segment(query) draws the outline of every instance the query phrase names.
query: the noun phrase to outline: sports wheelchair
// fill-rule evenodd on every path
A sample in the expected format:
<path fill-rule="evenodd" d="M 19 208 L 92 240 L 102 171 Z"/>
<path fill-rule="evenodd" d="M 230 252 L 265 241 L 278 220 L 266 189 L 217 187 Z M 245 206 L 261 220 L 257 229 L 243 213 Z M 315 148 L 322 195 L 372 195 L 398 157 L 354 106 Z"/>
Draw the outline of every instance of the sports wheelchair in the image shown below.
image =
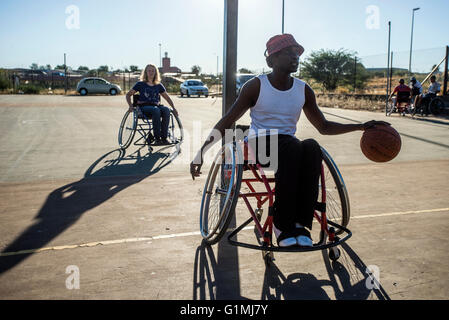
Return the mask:
<path fill-rule="evenodd" d="M 275 186 L 269 186 L 275 182 L 275 177 L 267 177 L 261 165 L 247 159 L 255 159 L 246 138 L 223 145 L 216 156 L 210 168 L 203 192 L 200 213 L 200 231 L 205 243 L 212 245 L 220 241 L 227 231 L 235 210 L 238 198 L 243 199 L 249 211 L 251 217 L 228 235 L 228 242 L 233 245 L 262 251 L 262 256 L 267 266 L 274 260 L 274 252 L 300 252 L 322 250 L 328 249 L 329 258 L 335 262 L 340 256 L 340 250 L 336 247 L 353 236 L 351 231 L 346 228 L 350 218 L 350 205 L 347 191 L 342 177 L 335 163 L 325 149 L 321 148 L 323 157 L 319 185 L 319 194 L 314 213 L 314 217 L 320 227 L 311 238 L 320 239 L 311 247 L 279 247 L 273 245 L 273 209 L 275 190 Z M 234 239 L 238 233 L 245 229 L 252 221 L 255 225 L 256 240 L 251 243 L 243 243 Z M 262 223 L 263 207 L 268 201 L 268 210 L 266 220 Z M 255 210 L 250 203 L 250 199 L 256 199 Z M 236 126 L 245 131 L 250 127 L 244 126 Z M 246 191 L 240 190 L 243 182 L 246 186 Z"/>
<path fill-rule="evenodd" d="M 421 117 L 422 115 L 431 113 L 436 116 L 440 114 L 445 111 L 446 107 L 445 99 L 441 96 L 436 95 L 434 96 L 430 96 L 426 99 L 422 98 L 420 105 L 414 110 L 413 115 L 413 117 L 416 113 L 420 113 Z"/>
<path fill-rule="evenodd" d="M 397 113 L 403 115 L 401 116 L 405 116 L 406 113 L 411 114 L 414 112 L 414 96 L 410 98 L 410 94 L 405 93 L 401 95 L 399 93 L 396 97 L 397 101 L 395 106 L 395 103 L 391 101 L 388 101 L 387 110 L 387 116 L 389 116 L 393 113 L 397 112 Z M 403 101 L 403 100 L 407 100 L 408 101 Z"/>
<path fill-rule="evenodd" d="M 139 95 L 133 95 L 133 111 L 127 110 L 121 122 L 118 135 L 118 141 L 120 148 L 124 150 L 128 148 L 133 141 L 136 132 L 138 132 L 140 136 L 133 144 L 137 146 L 143 146 L 148 145 L 150 152 L 152 152 L 155 140 L 152 133 L 153 127 L 151 118 L 144 114 L 141 107 L 137 103 Z M 170 145 L 179 145 L 182 143 L 184 136 L 183 128 L 180 119 L 170 109 L 170 116 L 168 128 L 168 135 L 167 139 Z"/>

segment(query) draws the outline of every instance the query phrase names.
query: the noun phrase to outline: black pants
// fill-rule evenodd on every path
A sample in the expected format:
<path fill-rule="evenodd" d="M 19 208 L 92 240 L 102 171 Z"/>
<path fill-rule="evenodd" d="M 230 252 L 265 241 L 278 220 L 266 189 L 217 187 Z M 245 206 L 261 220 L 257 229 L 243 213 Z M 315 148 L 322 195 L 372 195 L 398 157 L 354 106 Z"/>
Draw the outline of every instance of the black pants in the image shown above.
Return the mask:
<path fill-rule="evenodd" d="M 310 229 L 312 228 L 313 215 L 318 196 L 318 182 L 321 171 L 322 153 L 319 145 L 315 140 L 311 139 L 300 141 L 296 137 L 285 135 L 278 135 L 278 146 L 277 150 L 278 162 L 277 170 L 275 174 L 275 183 L 274 224 L 280 231 L 290 231 L 296 228 L 296 222 Z M 248 141 L 253 150 L 257 150 L 256 155 L 262 151 L 257 148 L 258 144 L 257 139 Z M 266 140 L 267 150 L 266 155 L 270 157 L 269 150 L 270 136 L 262 138 Z"/>

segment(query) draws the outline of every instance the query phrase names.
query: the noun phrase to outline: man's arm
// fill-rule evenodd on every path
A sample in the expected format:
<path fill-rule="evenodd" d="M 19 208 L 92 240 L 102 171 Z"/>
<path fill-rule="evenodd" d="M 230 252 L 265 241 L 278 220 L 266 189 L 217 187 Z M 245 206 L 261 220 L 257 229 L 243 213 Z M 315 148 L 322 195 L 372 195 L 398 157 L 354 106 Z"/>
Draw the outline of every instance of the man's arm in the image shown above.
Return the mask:
<path fill-rule="evenodd" d="M 316 100 L 315 95 L 312 89 L 306 84 L 305 93 L 305 97 L 306 101 L 303 109 L 308 119 L 312 124 L 321 134 L 326 135 L 337 135 L 359 130 L 364 130 L 374 125 L 379 124 L 389 125 L 389 123 L 381 121 L 376 121 L 372 120 L 363 124 L 343 124 L 329 121 L 325 118 L 323 114 L 316 104 Z"/>
<path fill-rule="evenodd" d="M 242 88 L 239 96 L 226 115 L 222 117 L 214 127 L 193 161 L 190 166 L 191 170 L 190 170 L 193 179 L 201 174 L 200 170 L 203 162 L 203 156 L 218 140 L 213 133 L 218 131 L 220 138 L 224 136 L 225 130 L 231 128 L 233 123 L 240 119 L 249 108 L 255 105 L 260 91 L 260 81 L 258 78 L 254 78 L 246 83 Z"/>

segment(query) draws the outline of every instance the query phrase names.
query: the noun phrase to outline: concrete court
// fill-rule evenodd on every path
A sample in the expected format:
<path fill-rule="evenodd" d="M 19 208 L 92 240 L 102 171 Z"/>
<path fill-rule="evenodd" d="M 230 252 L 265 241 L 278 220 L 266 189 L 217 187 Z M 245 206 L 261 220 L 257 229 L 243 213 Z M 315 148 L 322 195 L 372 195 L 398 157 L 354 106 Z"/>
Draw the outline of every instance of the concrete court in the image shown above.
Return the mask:
<path fill-rule="evenodd" d="M 259 252 L 231 246 L 225 240 L 213 247 L 203 246 L 198 230 L 199 207 L 207 169 L 205 165 L 202 178 L 192 181 L 188 169 L 191 158 L 199 146 L 198 133 L 206 134 L 221 116 L 221 99 L 173 97 L 186 131 L 186 140 L 179 155 L 173 148 L 160 147 L 150 156 L 145 148 L 132 147 L 123 155 L 117 148 L 117 131 L 126 107 L 124 96 L 3 96 L 0 101 L 0 299 L 449 299 L 449 260 L 447 247 L 449 227 L 449 126 L 447 121 L 432 118 L 415 120 L 394 116 L 386 118 L 385 114 L 326 108 L 322 109 L 328 119 L 348 123 L 375 119 L 388 121 L 401 133 L 403 146 L 400 155 L 390 163 L 376 164 L 366 159 L 359 149 L 360 132 L 337 136 L 320 136 L 304 116 L 299 122 L 298 138 L 313 137 L 330 152 L 343 174 L 351 200 L 351 229 L 353 236 L 342 248 L 342 256 L 337 263 L 330 263 L 326 252 L 296 253 L 277 253 L 274 265 L 266 269 Z M 65 282 L 72 274 L 69 265 L 79 269 L 79 289 L 68 289 Z M 378 270 L 379 287 L 370 287 L 366 267 Z M 247 219 L 247 209 L 239 202 L 236 217 L 237 223 Z M 238 237 L 243 241 L 254 241 L 254 232 L 246 229 Z M 239 123 L 250 123 L 246 114 Z"/>

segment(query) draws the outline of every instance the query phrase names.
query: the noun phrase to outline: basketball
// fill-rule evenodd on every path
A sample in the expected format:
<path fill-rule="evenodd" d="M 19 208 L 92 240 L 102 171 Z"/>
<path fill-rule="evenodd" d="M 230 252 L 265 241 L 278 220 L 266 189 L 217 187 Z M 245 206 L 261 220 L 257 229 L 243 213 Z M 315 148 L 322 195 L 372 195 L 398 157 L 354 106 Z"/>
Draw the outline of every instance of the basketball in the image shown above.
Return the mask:
<path fill-rule="evenodd" d="M 396 157 L 399 153 L 401 149 L 401 138 L 399 134 L 392 126 L 388 125 L 376 125 L 372 127 L 365 130 L 362 136 L 360 143 L 361 149 L 363 153 L 366 157 L 372 161 L 377 162 L 386 162 L 390 161 Z"/>

